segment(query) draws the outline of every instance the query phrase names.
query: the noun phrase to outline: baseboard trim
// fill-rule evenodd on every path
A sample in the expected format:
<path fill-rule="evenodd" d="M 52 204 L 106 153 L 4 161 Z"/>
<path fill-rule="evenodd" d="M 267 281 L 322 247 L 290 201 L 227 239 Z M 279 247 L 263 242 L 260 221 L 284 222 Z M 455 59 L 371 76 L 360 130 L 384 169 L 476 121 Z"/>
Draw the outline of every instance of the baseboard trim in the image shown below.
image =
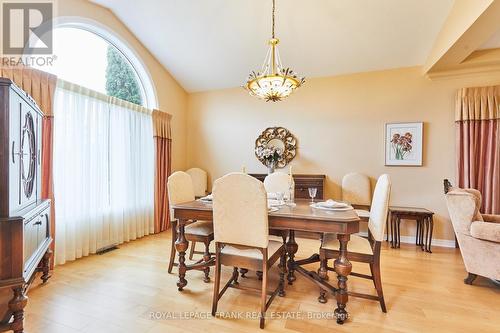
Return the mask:
<path fill-rule="evenodd" d="M 455 241 L 453 240 L 437 239 L 433 238 L 431 246 L 434 247 L 434 246 L 451 248 L 455 248 Z M 416 238 L 415 236 L 400 236 L 400 242 L 402 243 L 411 244 L 415 244 Z M 366 237 L 367 236 L 367 232 L 360 232 L 359 234 Z M 388 238 L 386 234 L 384 236 L 384 240 Z"/>

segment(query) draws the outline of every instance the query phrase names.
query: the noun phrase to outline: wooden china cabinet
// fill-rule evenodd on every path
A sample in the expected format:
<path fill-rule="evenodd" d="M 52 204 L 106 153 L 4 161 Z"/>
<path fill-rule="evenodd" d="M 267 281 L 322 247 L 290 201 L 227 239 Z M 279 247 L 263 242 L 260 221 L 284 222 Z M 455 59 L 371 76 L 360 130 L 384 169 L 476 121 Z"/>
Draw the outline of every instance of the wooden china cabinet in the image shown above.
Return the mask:
<path fill-rule="evenodd" d="M 317 188 L 317 193 L 315 199 L 323 200 L 324 196 L 324 184 L 326 177 L 325 175 L 315 174 L 295 174 L 293 175 L 295 186 L 295 190 L 294 195 L 296 199 L 309 199 L 309 193 L 308 189 L 311 187 Z M 263 182 L 267 174 L 249 174 L 259 180 Z"/>
<path fill-rule="evenodd" d="M 41 200 L 41 182 L 42 112 L 30 96 L 20 89 L 10 79 L 0 78 L 0 259 L 0 331 L 12 330 L 17 333 L 23 332 L 24 307 L 27 303 L 26 293 L 37 272 L 42 272 L 41 278 L 44 283 L 49 279 L 50 245 L 52 241 L 50 234 L 50 200 Z"/>

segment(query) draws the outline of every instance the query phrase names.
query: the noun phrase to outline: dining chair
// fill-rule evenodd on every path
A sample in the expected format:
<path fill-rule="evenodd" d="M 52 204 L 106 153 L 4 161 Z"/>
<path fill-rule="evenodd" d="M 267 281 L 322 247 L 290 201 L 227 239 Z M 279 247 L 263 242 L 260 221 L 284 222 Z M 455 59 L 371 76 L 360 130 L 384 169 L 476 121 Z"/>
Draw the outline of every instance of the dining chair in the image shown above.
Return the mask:
<path fill-rule="evenodd" d="M 293 178 L 288 174 L 281 172 L 275 172 L 266 176 L 263 183 L 265 188 L 266 192 L 271 193 L 283 192 L 285 195 L 289 193 L 290 188 L 294 189 L 295 184 Z"/>
<path fill-rule="evenodd" d="M 177 171 L 170 175 L 168 179 L 167 185 L 170 210 L 170 216 L 173 216 L 173 211 L 172 206 L 178 204 L 195 200 L 193 185 L 191 176 L 185 172 L 181 171 Z M 188 241 L 193 242 L 202 242 L 205 246 L 202 259 L 198 260 L 198 262 L 209 261 L 211 257 L 209 250 L 209 246 L 214 237 L 213 227 L 211 222 L 206 221 L 190 221 L 190 223 L 185 225 L 185 236 Z M 168 272 L 171 273 L 173 267 L 178 265 L 174 262 L 176 253 L 175 242 L 177 238 L 178 228 L 177 220 L 173 219 L 172 222 L 172 235 L 170 261 L 169 263 Z M 209 282 L 210 280 L 209 276 L 210 268 L 208 267 L 204 269 L 204 282 Z"/>
<path fill-rule="evenodd" d="M 207 195 L 208 184 L 207 177 L 207 172 L 202 169 L 194 167 L 187 170 L 186 171 L 191 177 L 193 184 L 194 194 L 196 198 L 203 197 Z M 194 254 L 202 254 L 205 252 L 196 251 L 196 241 L 192 241 L 190 246 L 189 259 L 192 261 Z"/>
<path fill-rule="evenodd" d="M 263 271 L 261 294 L 260 328 L 264 328 L 266 312 L 276 295 L 285 296 L 284 286 L 285 266 L 285 246 L 281 242 L 269 240 L 267 196 L 263 183 L 258 180 L 243 173 L 230 173 L 215 181 L 213 189 L 213 221 L 216 250 L 216 264 L 212 311 L 212 315 L 216 316 L 218 302 L 229 287 L 247 290 L 256 290 L 251 288 L 240 285 L 238 281 L 238 268 L 244 268 L 254 270 L 259 270 Z M 267 300 L 267 287 L 269 270 L 279 258 L 279 284 Z M 230 278 L 220 292 L 221 266 L 233 266 L 233 272 Z"/>
<path fill-rule="evenodd" d="M 342 200 L 351 204 L 355 209 L 359 217 L 364 220 L 368 220 L 370 216 L 371 189 L 369 177 L 363 174 L 355 172 L 353 172 L 345 175 L 342 180 Z"/>
<path fill-rule="evenodd" d="M 267 175 L 264 180 L 264 186 L 267 193 L 274 193 L 281 192 L 285 194 L 289 194 L 290 188 L 293 190 L 295 189 L 295 183 L 292 177 L 288 174 L 280 172 L 274 172 L 274 173 Z M 283 240 L 283 243 L 286 243 L 286 239 L 289 232 L 282 230 L 271 229 L 268 233 L 272 236 L 279 237 Z"/>
<path fill-rule="evenodd" d="M 350 240 L 347 245 L 347 256 L 350 261 L 365 263 L 369 264 L 371 275 L 369 275 L 352 272 L 349 275 L 372 280 L 378 296 L 349 292 L 349 295 L 379 301 L 382 311 L 387 312 L 383 294 L 381 278 L 380 265 L 381 244 L 383 239 L 387 216 L 391 189 L 391 181 L 389 175 L 383 174 L 378 179 L 375 188 L 373 197 L 368 225 L 368 236 L 367 238 L 356 235 L 351 235 Z M 324 236 L 320 250 L 320 265 L 319 274 L 321 278 L 327 278 L 327 271 L 334 271 L 334 268 L 328 266 L 328 259 L 337 259 L 339 256 L 339 242 L 335 233 L 327 233 Z M 326 291 L 320 288 L 320 295 L 317 300 L 321 303 L 326 303 Z"/>
<path fill-rule="evenodd" d="M 192 179 L 195 197 L 202 197 L 207 195 L 208 184 L 207 177 L 207 172 L 202 169 L 198 168 L 194 167 L 196 168 L 191 168 L 185 171 L 191 176 Z"/>

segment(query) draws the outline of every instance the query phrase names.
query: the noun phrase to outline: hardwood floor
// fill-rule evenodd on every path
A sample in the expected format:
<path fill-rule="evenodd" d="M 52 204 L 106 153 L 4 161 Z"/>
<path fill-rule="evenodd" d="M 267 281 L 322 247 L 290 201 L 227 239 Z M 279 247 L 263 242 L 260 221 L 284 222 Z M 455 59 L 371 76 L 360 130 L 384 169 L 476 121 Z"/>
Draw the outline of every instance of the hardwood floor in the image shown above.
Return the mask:
<path fill-rule="evenodd" d="M 170 244 L 170 234 L 166 232 L 121 245 L 119 249 L 102 255 L 95 255 L 56 267 L 51 280 L 44 286 L 35 283 L 29 293 L 29 301 L 26 311 L 25 327 L 27 333 L 120 332 L 254 332 L 259 331 L 257 319 L 210 318 L 213 282 L 203 283 L 203 272 L 188 271 L 188 286 L 181 294 L 176 287 L 177 275 L 167 273 Z M 321 318 L 307 319 L 308 314 L 316 316 L 329 315 L 336 303 L 331 295 L 327 304 L 317 303 L 318 289 L 299 275 L 293 286 L 286 285 L 286 298 L 276 298 L 267 313 L 282 317 L 282 319 L 267 319 L 265 331 L 274 332 L 486 332 L 500 332 L 500 289 L 487 279 L 478 278 L 473 286 L 463 284 L 466 273 L 458 250 L 434 247 L 432 254 L 422 252 L 418 247 L 403 243 L 400 249 L 392 249 L 384 242 L 381 256 L 382 279 L 388 314 L 382 313 L 378 302 L 350 297 L 347 308 L 352 317 L 342 326 L 337 325 L 334 320 Z M 219 312 L 259 312 L 259 295 L 230 288 L 219 303 Z M 371 281 L 352 277 L 348 280 L 350 290 L 361 292 L 375 292 Z M 305 257 L 318 249 L 319 242 L 300 238 L 298 257 Z M 199 318 L 188 320 L 170 318 L 172 313 L 179 314 L 184 311 L 193 313 Z M 240 283 L 259 285 L 254 272 L 248 272 L 248 279 L 240 279 Z M 270 289 L 278 282 L 278 273 L 275 266 L 269 274 L 272 278 Z M 353 271 L 368 273 L 369 268 L 353 262 Z M 225 267 L 223 281 L 228 278 L 232 270 Z M 292 318 L 299 311 L 306 319 Z M 284 311 L 289 311 L 287 318 L 283 318 Z M 316 269 L 318 265 L 311 265 L 311 269 Z"/>

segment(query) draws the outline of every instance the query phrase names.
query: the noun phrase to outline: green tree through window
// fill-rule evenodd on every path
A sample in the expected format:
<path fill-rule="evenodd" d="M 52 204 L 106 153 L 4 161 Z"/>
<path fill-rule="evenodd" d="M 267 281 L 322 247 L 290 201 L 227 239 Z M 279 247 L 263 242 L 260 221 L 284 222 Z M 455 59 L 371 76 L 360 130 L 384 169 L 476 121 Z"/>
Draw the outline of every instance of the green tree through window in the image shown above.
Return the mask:
<path fill-rule="evenodd" d="M 106 84 L 106 91 L 108 95 L 115 97 L 140 105 L 142 105 L 142 99 L 138 82 L 132 68 L 120 52 L 110 45 L 108 45 L 107 52 Z"/>

